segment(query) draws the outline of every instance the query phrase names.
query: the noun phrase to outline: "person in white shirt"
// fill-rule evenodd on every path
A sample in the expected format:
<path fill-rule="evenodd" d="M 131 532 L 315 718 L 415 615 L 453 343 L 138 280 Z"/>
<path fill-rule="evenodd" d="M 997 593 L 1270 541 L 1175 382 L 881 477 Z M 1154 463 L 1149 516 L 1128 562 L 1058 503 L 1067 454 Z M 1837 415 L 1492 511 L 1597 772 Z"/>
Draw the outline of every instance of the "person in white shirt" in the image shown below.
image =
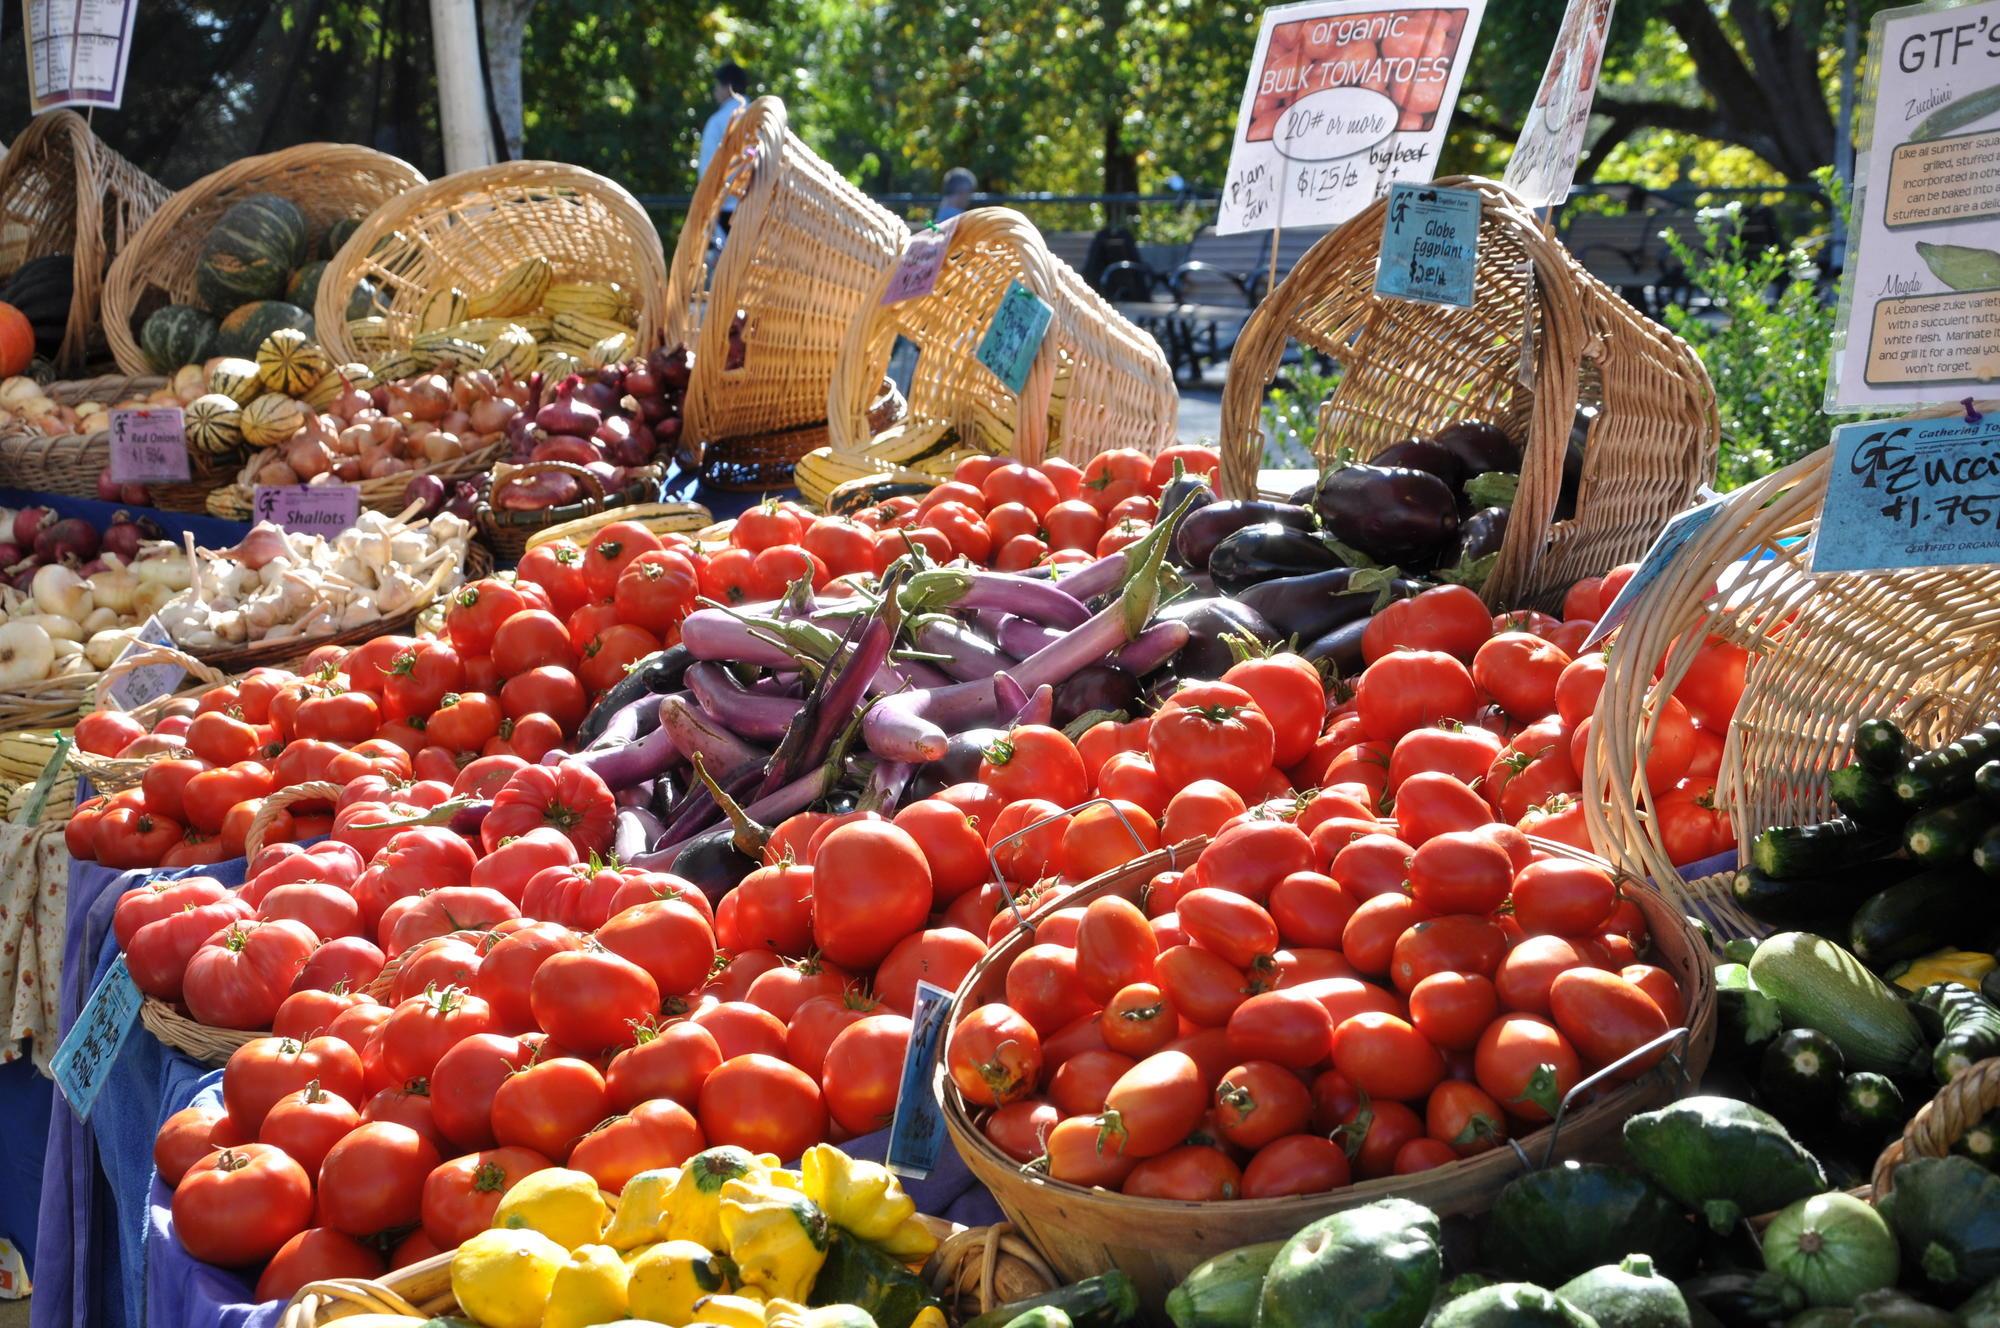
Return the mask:
<path fill-rule="evenodd" d="M 963 167 L 956 167 L 947 172 L 943 180 L 942 195 L 934 217 L 936 221 L 943 221 L 967 211 L 971 206 L 977 187 L 976 177 L 972 171 Z"/>
<path fill-rule="evenodd" d="M 712 94 L 717 108 L 706 121 L 703 129 L 698 162 L 698 175 L 705 175 L 712 159 L 720 148 L 725 134 L 731 122 L 747 105 L 746 93 L 748 84 L 746 71 L 735 62 L 724 62 L 716 71 L 712 87 Z M 726 233 L 730 228 L 736 203 L 734 196 L 724 199 L 719 228 Z"/>

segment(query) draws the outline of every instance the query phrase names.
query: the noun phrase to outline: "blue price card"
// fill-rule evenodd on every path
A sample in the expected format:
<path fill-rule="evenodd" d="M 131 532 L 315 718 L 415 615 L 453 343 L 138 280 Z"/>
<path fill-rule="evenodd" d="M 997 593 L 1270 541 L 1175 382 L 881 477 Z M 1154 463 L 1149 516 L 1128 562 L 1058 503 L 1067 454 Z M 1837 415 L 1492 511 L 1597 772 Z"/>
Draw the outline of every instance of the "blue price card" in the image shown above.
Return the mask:
<path fill-rule="evenodd" d="M 1709 501 L 1677 515 L 1669 521 L 1643 557 L 1631 578 L 1602 612 L 1582 648 L 1587 649 L 1605 638 L 1627 618 L 1640 595 L 1662 575 L 1674 557 L 1694 539 L 1723 510 L 1720 502 Z"/>
<path fill-rule="evenodd" d="M 936 1164 L 946 1138 L 942 1107 L 935 1080 L 941 1045 L 948 1030 L 954 994 L 921 979 L 917 984 L 910 1037 L 890 1129 L 886 1166 L 896 1173 L 918 1179 L 929 1176 Z"/>
<path fill-rule="evenodd" d="M 1478 240 L 1482 206 L 1481 196 L 1475 191 L 1406 183 L 1392 185 L 1386 210 L 1375 291 L 1386 297 L 1465 308 L 1474 304 Z"/>
<path fill-rule="evenodd" d="M 115 958 L 106 976 L 88 998 L 71 1029 L 59 1045 L 51 1063 L 53 1077 L 79 1119 L 87 1119 L 114 1062 L 139 1013 L 142 997 L 131 977 L 123 954 Z"/>
<path fill-rule="evenodd" d="M 978 361 L 992 371 L 1009 390 L 1018 394 L 1024 386 L 1031 367 L 1053 320 L 1053 309 L 1018 279 L 1010 284 L 997 309 L 975 354 Z"/>
<path fill-rule="evenodd" d="M 1813 543 L 1811 568 L 1816 573 L 2000 563 L 2000 412 L 1969 423 L 1962 417 L 1866 421 L 1837 427 L 1821 522 Z"/>

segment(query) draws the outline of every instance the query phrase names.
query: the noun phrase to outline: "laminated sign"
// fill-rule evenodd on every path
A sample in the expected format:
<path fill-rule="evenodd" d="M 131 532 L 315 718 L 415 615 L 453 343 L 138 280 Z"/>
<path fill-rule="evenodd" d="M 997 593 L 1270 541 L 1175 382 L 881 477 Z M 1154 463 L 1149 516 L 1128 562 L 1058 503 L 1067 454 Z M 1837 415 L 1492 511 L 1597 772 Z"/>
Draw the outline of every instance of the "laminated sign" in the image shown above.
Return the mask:
<path fill-rule="evenodd" d="M 1030 370 L 1053 319 L 1053 309 L 1019 280 L 1014 280 L 1010 285 L 997 308 L 985 334 L 975 353 L 976 359 L 996 375 L 1009 390 L 1018 394 L 1023 389 Z"/>
<path fill-rule="evenodd" d="M 67 106 L 118 108 L 122 102 L 138 0 L 22 0 L 30 109 L 35 114 Z"/>
<path fill-rule="evenodd" d="M 120 484 L 143 484 L 189 480 L 190 466 L 184 428 L 184 413 L 179 407 L 151 407 L 111 410 L 109 429 L 109 467 L 113 481 Z"/>
<path fill-rule="evenodd" d="M 1531 207 L 1556 206 L 1567 199 L 1579 159 L 1595 96 L 1615 0 L 1570 0 L 1534 102 L 1506 168 L 1503 183 Z"/>
<path fill-rule="evenodd" d="M 85 1003 L 51 1061 L 52 1075 L 75 1115 L 86 1120 L 139 1011 L 143 1000 L 130 974 L 123 954 L 114 959 L 109 970 Z"/>
<path fill-rule="evenodd" d="M 1386 195 L 1396 180 L 1428 182 L 1433 176 L 1483 13 L 1485 0 L 1311 0 L 1265 11 L 1241 103 L 1217 224 L 1218 234 L 1340 223 Z"/>
<path fill-rule="evenodd" d="M 1828 399 L 1828 409 L 1931 405 L 1990 395 L 2000 379 L 2000 147 L 2000 0 L 1951 7 L 1935 4 L 1887 10 L 1874 19 L 1854 197 L 1854 237 L 1849 249 Z"/>
<path fill-rule="evenodd" d="M 2000 563 L 2000 413 L 1969 422 L 1962 418 L 1876 420 L 1841 426 L 1834 433 L 1833 452 L 1819 532 L 1813 543 L 1811 566 L 1814 572 L 1874 570 Z"/>
<path fill-rule="evenodd" d="M 302 485 L 257 485 L 252 508 L 258 522 L 272 522 L 288 532 L 316 534 L 330 539 L 354 525 L 360 510 L 359 487 L 352 484 L 306 484 Z"/>
<path fill-rule="evenodd" d="M 1480 194 L 1470 190 L 1398 183 L 1392 190 L 1386 211 L 1375 289 L 1378 295 L 1468 309 L 1473 306 L 1479 229 L 1482 207 Z"/>

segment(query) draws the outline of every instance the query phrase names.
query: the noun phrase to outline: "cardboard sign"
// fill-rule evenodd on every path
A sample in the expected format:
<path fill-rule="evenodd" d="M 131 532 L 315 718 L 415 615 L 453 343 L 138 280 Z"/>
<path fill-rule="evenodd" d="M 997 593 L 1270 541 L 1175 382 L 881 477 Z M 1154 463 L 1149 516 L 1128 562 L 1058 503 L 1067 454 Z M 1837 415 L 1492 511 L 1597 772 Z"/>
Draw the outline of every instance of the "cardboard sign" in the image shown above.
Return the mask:
<path fill-rule="evenodd" d="M 935 1167 L 946 1137 L 939 1092 L 934 1080 L 940 1046 L 948 1030 L 953 994 L 924 980 L 917 981 L 911 1031 L 890 1129 L 891 1133 L 885 1164 L 891 1171 L 917 1179 L 926 1178 Z"/>
<path fill-rule="evenodd" d="M 157 698 L 170 695 L 180 686 L 186 675 L 179 665 L 164 662 L 136 667 L 115 676 L 108 685 L 104 695 L 116 708 L 129 711 Z M 171 646 L 173 642 L 164 624 L 155 616 L 149 618 L 120 656 L 121 660 L 129 657 L 145 645 Z"/>
<path fill-rule="evenodd" d="M 1360 212 L 1400 180 L 1423 182 L 1432 179 L 1487 0 L 1311 0 L 1265 11 L 1241 102 L 1216 230 L 1221 234 L 1340 223 Z"/>
<path fill-rule="evenodd" d="M 23 0 L 30 108 L 34 114 L 67 106 L 118 108 L 122 102 L 138 0 Z"/>
<path fill-rule="evenodd" d="M 110 469 L 114 482 L 140 484 L 189 480 L 190 473 L 183 412 L 179 407 L 152 407 L 139 409 L 114 409 L 110 411 Z"/>
<path fill-rule="evenodd" d="M 1473 305 L 1479 229 L 1482 207 L 1480 194 L 1468 190 L 1399 183 L 1392 188 L 1386 213 L 1375 287 L 1377 295 L 1467 309 Z"/>
<path fill-rule="evenodd" d="M 1841 426 L 1834 431 L 1832 460 L 1818 536 L 1813 543 L 1811 566 L 1814 573 L 2000 563 L 2000 414 L 1970 425 L 1961 418 L 1877 420 Z"/>
<path fill-rule="evenodd" d="M 1674 557 L 1696 537 L 1724 509 L 1720 502 L 1709 501 L 1681 513 L 1670 519 L 1642 558 L 1635 572 L 1609 605 L 1604 608 L 1582 648 L 1586 650 L 1606 637 L 1626 620 L 1639 596 L 1662 575 Z"/>
<path fill-rule="evenodd" d="M 975 354 L 978 361 L 992 371 L 1009 390 L 1018 394 L 1024 386 L 1031 367 L 1053 320 L 1053 309 L 1019 280 L 1014 280 L 1004 295 Z"/>
<path fill-rule="evenodd" d="M 908 239 L 896 268 L 892 273 L 879 304 L 886 307 L 931 293 L 935 288 L 944 267 L 948 249 L 959 218 L 951 217 L 931 228 L 912 234 Z"/>
<path fill-rule="evenodd" d="M 1615 0 L 1570 0 L 1534 103 L 1507 165 L 1503 182 L 1533 208 L 1564 203 L 1574 179 L 1592 109 Z"/>
<path fill-rule="evenodd" d="M 2000 0 L 1961 5 L 1927 4 L 1883 11 L 1874 19 L 1855 176 L 1854 217 L 1827 398 L 1829 410 L 1928 405 L 1989 396 L 2000 377 L 2000 200 L 1992 185 L 2000 166 Z"/>
<path fill-rule="evenodd" d="M 88 998 L 68 1034 L 63 1039 L 51 1062 L 52 1075 L 77 1118 L 87 1119 L 123 1043 L 137 1019 L 142 1001 L 122 954 L 116 957 L 105 977 Z"/>
<path fill-rule="evenodd" d="M 289 532 L 318 534 L 330 539 L 354 525 L 358 518 L 361 503 L 358 485 L 333 483 L 271 486 L 256 485 L 253 502 L 253 514 L 258 522 L 271 522 Z"/>

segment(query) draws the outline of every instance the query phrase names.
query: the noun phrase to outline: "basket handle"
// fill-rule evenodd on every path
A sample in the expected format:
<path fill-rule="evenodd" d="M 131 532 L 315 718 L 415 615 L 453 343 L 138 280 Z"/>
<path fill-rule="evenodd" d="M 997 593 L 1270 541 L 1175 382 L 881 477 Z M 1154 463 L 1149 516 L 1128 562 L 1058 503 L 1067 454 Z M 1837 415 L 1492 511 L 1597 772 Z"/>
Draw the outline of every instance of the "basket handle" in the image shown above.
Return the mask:
<path fill-rule="evenodd" d="M 551 472 L 566 474 L 577 480 L 585 492 L 583 501 L 591 505 L 594 510 L 601 510 L 606 501 L 606 491 L 598 478 L 582 466 L 564 461 L 545 460 L 528 462 L 510 470 L 496 478 L 487 499 L 487 507 L 494 512 L 501 511 L 495 500 L 505 488 L 535 475 Z"/>
<path fill-rule="evenodd" d="M 1895 1170 L 1905 1161 L 1921 1157 L 1934 1158 L 1946 1156 L 1951 1146 L 1986 1115 L 2000 1105 L 2000 1058 L 1984 1060 L 1957 1075 L 1914 1115 L 1899 1139 L 1890 1143 L 1877 1160 L 1872 1179 L 1874 1200 L 1878 1201 L 1893 1188 Z"/>
<path fill-rule="evenodd" d="M 278 813 L 299 802 L 321 800 L 330 802 L 337 800 L 342 791 L 342 785 L 328 781 L 308 781 L 278 791 L 267 796 L 245 832 L 245 858 L 254 858 L 262 850 L 264 838 Z"/>
<path fill-rule="evenodd" d="M 280 1328 L 311 1327 L 320 1321 L 319 1310 L 339 1301 L 352 1308 L 352 1312 L 402 1315 L 420 1319 L 426 1317 L 421 1310 L 381 1283 L 358 1279 L 337 1279 L 309 1283 L 295 1292 Z"/>
<path fill-rule="evenodd" d="M 109 682 L 140 667 L 163 664 L 176 665 L 206 686 L 218 685 L 226 680 L 226 675 L 174 646 L 149 643 L 135 643 L 137 647 L 100 672 L 96 686 L 93 710 L 117 709 L 109 692 Z M 160 708 L 172 698 L 172 694 L 142 704 L 134 713 Z"/>

